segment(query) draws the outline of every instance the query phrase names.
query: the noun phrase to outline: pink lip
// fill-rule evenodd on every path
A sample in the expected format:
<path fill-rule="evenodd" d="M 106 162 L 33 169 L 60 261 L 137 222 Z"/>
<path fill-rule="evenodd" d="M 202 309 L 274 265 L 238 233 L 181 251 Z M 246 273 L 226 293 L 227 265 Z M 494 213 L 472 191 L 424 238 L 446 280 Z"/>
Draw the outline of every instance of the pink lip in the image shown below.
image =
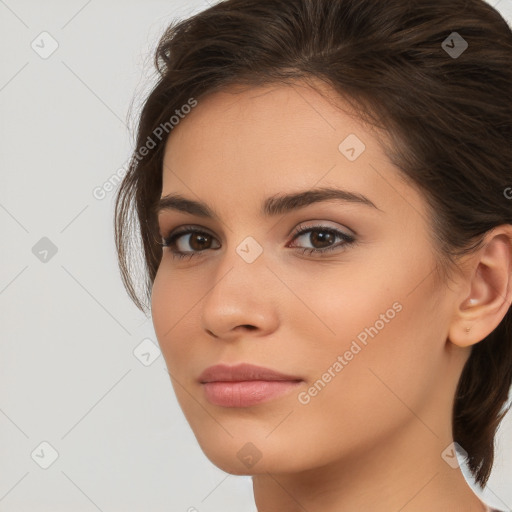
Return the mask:
<path fill-rule="evenodd" d="M 206 398 L 211 404 L 227 407 L 247 407 L 274 399 L 296 388 L 303 381 L 300 377 L 288 375 L 266 368 L 244 363 L 235 366 L 217 365 L 208 368 L 202 372 L 198 379 L 204 387 Z"/>
<path fill-rule="evenodd" d="M 234 381 L 238 382 L 243 381 L 259 380 L 272 381 L 298 381 L 303 380 L 297 376 L 287 375 L 268 368 L 245 363 L 242 363 L 234 366 L 230 366 L 222 364 L 209 367 L 202 372 L 198 379 L 201 383 L 222 381 L 225 382 Z"/>

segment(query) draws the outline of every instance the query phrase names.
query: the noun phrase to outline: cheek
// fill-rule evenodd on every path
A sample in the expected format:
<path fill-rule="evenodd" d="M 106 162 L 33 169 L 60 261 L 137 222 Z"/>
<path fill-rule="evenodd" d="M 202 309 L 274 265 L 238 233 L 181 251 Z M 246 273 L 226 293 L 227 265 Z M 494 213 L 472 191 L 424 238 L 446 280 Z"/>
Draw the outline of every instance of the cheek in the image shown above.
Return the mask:
<path fill-rule="evenodd" d="M 302 340 L 302 358 L 312 385 L 318 378 L 321 391 L 310 401 L 318 403 L 318 417 L 325 421 L 338 421 L 329 414 L 335 409 L 348 412 L 349 408 L 363 415 L 367 411 L 379 411 L 386 416 L 397 413 L 388 400 L 397 401 L 399 408 L 407 410 L 396 397 L 407 403 L 420 404 L 435 384 L 435 374 L 443 355 L 445 322 L 443 322 L 431 283 L 429 261 L 411 258 L 400 261 L 396 257 L 388 259 L 388 265 L 368 262 L 355 262 L 330 272 L 325 271 L 309 275 L 307 283 L 295 286 L 296 295 L 304 298 L 311 308 L 309 312 L 296 301 L 293 308 L 288 310 L 288 318 L 293 320 L 294 332 L 299 333 Z M 332 419 L 325 418 L 326 410 Z M 339 396 L 346 397 L 340 402 Z"/>
<path fill-rule="evenodd" d="M 169 278 L 162 269 L 162 265 L 160 265 L 152 287 L 151 302 L 151 311 L 154 330 L 160 344 L 162 345 L 165 337 L 164 335 L 174 324 L 174 319 L 176 312 L 176 305 L 171 298 L 172 294 L 170 293 Z"/>
<path fill-rule="evenodd" d="M 338 316 L 339 335 L 323 347 L 322 353 L 305 350 L 305 360 L 311 369 L 300 403 L 297 396 L 293 417 L 287 424 L 286 436 L 291 439 L 302 439 L 312 433 L 322 432 L 322 436 L 315 436 L 315 441 L 302 444 L 302 458 L 321 461 L 334 460 L 343 454 L 364 454 L 368 447 L 383 443 L 402 426 L 415 419 L 413 411 L 421 416 L 422 406 L 426 403 L 436 384 L 436 355 L 429 351 L 429 332 L 418 331 L 418 316 L 412 300 L 401 300 L 402 308 L 382 329 L 380 323 L 375 327 L 374 321 L 386 308 L 365 309 L 353 310 L 354 315 Z M 357 337 L 362 332 L 365 336 Z"/>
<path fill-rule="evenodd" d="M 202 351 L 194 342 L 197 337 L 198 328 L 198 310 L 194 309 L 200 307 L 200 300 L 204 292 L 192 292 L 197 288 L 187 285 L 186 279 L 180 279 L 162 266 L 159 269 L 153 285 L 151 299 L 153 327 L 169 374 L 176 398 L 187 420 L 194 426 L 198 421 L 194 416 L 194 410 L 201 419 L 201 411 L 195 411 L 194 407 L 196 402 L 191 399 L 190 393 L 198 393 L 199 386 L 195 380 L 195 374 L 192 368 L 199 358 Z M 205 367 L 204 363 L 199 368 Z"/>
<path fill-rule="evenodd" d="M 191 349 L 192 343 L 174 343 L 173 340 L 187 338 L 186 329 L 197 329 L 194 307 L 200 307 L 201 292 L 196 287 L 182 278 L 178 274 L 172 275 L 163 263 L 158 270 L 152 289 L 151 302 L 152 319 L 155 332 L 163 354 L 169 368 L 169 363 L 182 351 Z"/>
<path fill-rule="evenodd" d="M 151 302 L 153 319 L 155 326 L 161 333 L 174 332 L 182 327 L 200 306 L 200 302 L 207 290 L 203 280 L 204 274 L 193 269 L 183 270 L 174 268 L 170 254 L 165 254 L 155 277 L 152 289 Z"/>

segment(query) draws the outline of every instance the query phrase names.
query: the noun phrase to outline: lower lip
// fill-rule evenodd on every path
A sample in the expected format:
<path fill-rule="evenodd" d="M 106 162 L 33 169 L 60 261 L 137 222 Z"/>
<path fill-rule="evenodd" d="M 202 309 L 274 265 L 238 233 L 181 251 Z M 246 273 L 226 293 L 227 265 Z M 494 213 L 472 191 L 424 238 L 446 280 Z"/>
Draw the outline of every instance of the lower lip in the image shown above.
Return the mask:
<path fill-rule="evenodd" d="M 296 388 L 300 383 L 300 381 L 261 381 L 256 380 L 252 381 L 226 382 L 228 381 L 203 383 L 207 400 L 212 404 L 227 407 L 247 407 L 272 400 L 281 396 Z"/>

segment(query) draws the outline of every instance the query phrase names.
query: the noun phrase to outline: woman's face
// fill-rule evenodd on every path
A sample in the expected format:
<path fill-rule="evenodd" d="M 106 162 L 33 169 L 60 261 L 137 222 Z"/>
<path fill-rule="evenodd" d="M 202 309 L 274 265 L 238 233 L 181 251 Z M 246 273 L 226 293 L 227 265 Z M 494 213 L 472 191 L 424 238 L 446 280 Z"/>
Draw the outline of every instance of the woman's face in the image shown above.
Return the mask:
<path fill-rule="evenodd" d="M 152 293 L 153 324 L 181 407 L 207 457 L 223 470 L 236 474 L 300 471 L 384 450 L 410 440 L 420 447 L 439 443 L 439 451 L 446 445 L 453 394 L 467 352 L 446 341 L 454 302 L 453 292 L 435 281 L 434 258 L 424 197 L 400 179 L 397 169 L 389 162 L 371 131 L 354 117 L 337 108 L 310 87 L 283 85 L 245 90 L 233 88 L 207 96 L 176 126 L 168 139 L 164 161 L 162 197 L 177 194 L 208 209 L 214 216 L 181 210 L 185 202 L 167 204 L 158 217 L 163 239 L 183 226 L 192 226 L 202 233 L 185 233 L 164 249 Z M 300 382 L 268 384 L 268 389 L 280 392 L 273 396 L 261 395 L 263 384 L 254 382 L 254 394 L 246 384 L 204 384 L 199 377 L 207 367 L 219 364 L 232 365 L 249 363 L 287 374 Z M 327 188 L 346 192 L 345 197 L 318 200 L 320 195 L 282 202 L 283 197 Z M 172 250 L 188 253 L 181 259 L 174 257 Z"/>

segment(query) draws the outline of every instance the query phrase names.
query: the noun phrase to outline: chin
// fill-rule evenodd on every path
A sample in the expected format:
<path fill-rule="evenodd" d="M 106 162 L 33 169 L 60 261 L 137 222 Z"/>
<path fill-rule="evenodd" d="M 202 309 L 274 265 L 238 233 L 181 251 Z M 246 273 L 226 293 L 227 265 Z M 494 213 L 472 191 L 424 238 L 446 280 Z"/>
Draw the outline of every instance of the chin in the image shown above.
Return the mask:
<path fill-rule="evenodd" d="M 306 468 L 301 467 L 301 461 L 292 458 L 289 451 L 281 441 L 276 445 L 262 439 L 251 441 L 251 436 L 236 436 L 212 442 L 212 440 L 204 441 L 198 440 L 201 448 L 206 457 L 217 467 L 227 473 L 235 475 L 255 475 L 269 472 L 276 473 L 284 473 L 300 471 Z"/>

